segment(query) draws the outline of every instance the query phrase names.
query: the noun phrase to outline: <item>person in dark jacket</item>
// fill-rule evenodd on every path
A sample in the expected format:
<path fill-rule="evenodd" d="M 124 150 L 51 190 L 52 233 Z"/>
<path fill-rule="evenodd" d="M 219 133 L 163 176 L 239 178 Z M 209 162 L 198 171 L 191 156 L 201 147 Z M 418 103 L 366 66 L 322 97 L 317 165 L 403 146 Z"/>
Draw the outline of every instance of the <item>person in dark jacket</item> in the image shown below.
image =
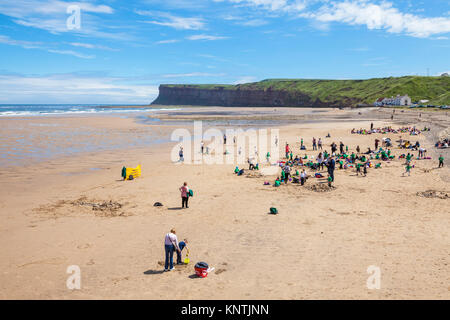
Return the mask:
<path fill-rule="evenodd" d="M 327 163 L 328 173 L 332 179 L 332 182 L 334 182 L 334 172 L 336 163 L 335 162 L 334 157 L 331 157 Z"/>

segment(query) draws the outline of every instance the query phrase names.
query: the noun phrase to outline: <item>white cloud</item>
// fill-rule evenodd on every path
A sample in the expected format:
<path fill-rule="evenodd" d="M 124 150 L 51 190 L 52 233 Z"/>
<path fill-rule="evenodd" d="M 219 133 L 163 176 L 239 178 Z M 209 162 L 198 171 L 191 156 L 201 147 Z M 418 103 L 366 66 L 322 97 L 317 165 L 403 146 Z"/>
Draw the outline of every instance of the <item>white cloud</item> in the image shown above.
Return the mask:
<path fill-rule="evenodd" d="M 249 19 L 251 20 L 246 20 L 248 21 L 237 23 L 244 26 L 253 26 L 255 27 L 264 25 L 268 24 L 268 21 L 261 19 Z"/>
<path fill-rule="evenodd" d="M 5 44 L 17 46 L 20 46 L 27 49 L 37 48 L 41 48 L 42 47 L 42 43 L 40 42 L 28 41 L 11 39 L 10 37 L 2 35 L 0 35 L 0 43 Z"/>
<path fill-rule="evenodd" d="M 219 36 L 215 36 L 203 34 L 198 34 L 200 35 L 194 35 L 186 37 L 186 39 L 196 41 L 196 40 L 207 41 L 211 41 L 218 40 L 227 39 L 227 37 Z"/>
<path fill-rule="evenodd" d="M 227 2 L 240 5 L 251 6 L 263 9 L 273 14 L 285 13 L 303 18 L 308 18 L 312 20 L 311 26 L 322 31 L 328 31 L 330 27 L 328 23 L 337 22 L 353 25 L 362 25 L 371 30 L 377 29 L 384 30 L 390 33 L 403 34 L 415 37 L 429 37 L 433 35 L 450 33 L 450 18 L 448 13 L 443 13 L 441 17 L 426 17 L 415 14 L 403 12 L 393 6 L 391 2 L 379 0 L 337 0 L 333 1 L 329 0 L 213 0 L 216 2 Z M 321 3 L 323 4 L 317 8 L 313 5 Z M 421 8 L 417 8 L 414 12 L 419 12 Z"/>
<path fill-rule="evenodd" d="M 216 74 L 212 73 L 192 72 L 194 73 L 173 74 L 166 74 L 161 76 L 164 78 L 177 78 L 196 77 L 221 77 L 226 75 L 224 73 L 220 73 Z"/>
<path fill-rule="evenodd" d="M 404 33 L 411 36 L 418 37 L 428 37 L 432 35 L 446 33 L 450 32 L 450 18 L 442 17 L 429 18 L 401 12 L 396 8 L 393 7 L 392 3 L 384 2 L 377 4 L 364 0 L 359 1 L 355 0 L 347 0 L 343 2 L 333 3 L 323 6 L 318 10 L 314 12 L 304 13 L 300 14 L 301 17 L 311 18 L 324 23 L 337 22 L 345 23 L 351 25 L 365 25 L 369 30 L 378 29 L 382 29 L 386 30 L 390 33 Z"/>
<path fill-rule="evenodd" d="M 233 83 L 234 85 L 248 83 L 254 82 L 258 79 L 256 77 L 250 76 L 245 76 L 241 78 L 240 78 L 234 82 Z"/>
<path fill-rule="evenodd" d="M 227 1 L 233 3 L 241 4 L 251 6 L 259 7 L 267 10 L 274 11 L 281 11 L 288 12 L 297 11 L 301 11 L 306 8 L 308 2 L 311 2 L 311 0 L 213 0 L 216 2 L 220 2 Z"/>
<path fill-rule="evenodd" d="M 83 12 L 99 13 L 110 14 L 114 12 L 112 8 L 106 5 L 96 5 L 85 2 L 69 2 L 54 0 L 15 0 L 13 1 L 2 1 L 0 4 L 0 13 L 9 16 L 17 18 L 22 18 L 38 14 L 43 15 L 66 14 L 67 8 L 71 5 L 78 5 Z"/>
<path fill-rule="evenodd" d="M 162 12 L 155 12 L 140 10 L 135 10 L 135 14 L 136 13 L 143 16 L 147 16 L 158 17 L 160 21 L 151 20 L 153 21 L 144 21 L 144 22 L 158 25 L 170 27 L 175 29 L 184 30 L 199 30 L 204 29 L 205 25 L 204 20 L 199 17 L 185 17 L 175 16 L 171 14 Z"/>
<path fill-rule="evenodd" d="M 90 49 L 98 49 L 112 51 L 119 51 L 116 49 L 114 49 L 106 46 L 94 44 L 87 43 L 71 42 L 73 43 L 68 43 L 72 46 L 85 48 Z"/>
<path fill-rule="evenodd" d="M 156 85 L 130 84 L 130 80 L 111 77 L 101 77 L 87 76 L 72 74 L 57 74 L 42 76 L 18 75 L 0 75 L 0 103 L 110 103 L 127 103 L 148 104 L 158 93 L 158 88 Z"/>
<path fill-rule="evenodd" d="M 167 44 L 179 42 L 181 40 L 173 39 L 170 39 L 166 40 L 162 40 L 155 43 L 159 44 Z"/>
<path fill-rule="evenodd" d="M 71 55 L 76 57 L 86 59 L 91 59 L 96 57 L 93 55 L 85 55 L 85 54 L 70 50 L 62 50 L 49 47 L 40 42 L 28 41 L 12 39 L 8 36 L 0 35 L 0 43 L 9 45 L 18 46 L 22 47 L 26 49 L 36 49 L 45 50 L 51 53 L 55 53 L 67 55 Z"/>
<path fill-rule="evenodd" d="M 72 50 L 65 50 L 49 49 L 48 52 L 52 53 L 56 53 L 66 55 L 71 55 L 80 58 L 87 59 L 91 59 L 95 58 L 95 55 L 86 55 L 82 53 L 76 52 Z"/>
<path fill-rule="evenodd" d="M 45 30 L 51 33 L 56 34 L 70 32 L 79 35 L 84 35 L 102 38 L 107 38 L 120 40 L 132 38 L 129 34 L 119 33 L 109 33 L 102 31 L 109 27 L 101 24 L 101 20 L 96 17 L 95 14 L 111 14 L 115 11 L 110 7 L 106 5 L 96 5 L 85 1 L 81 2 L 74 1 L 72 2 L 67 2 L 55 0 L 15 0 L 11 1 L 0 1 L 0 14 L 11 17 L 13 22 L 20 25 Z M 69 16 L 66 10 L 69 5 L 79 5 L 81 12 L 81 29 L 68 30 L 66 21 Z"/>

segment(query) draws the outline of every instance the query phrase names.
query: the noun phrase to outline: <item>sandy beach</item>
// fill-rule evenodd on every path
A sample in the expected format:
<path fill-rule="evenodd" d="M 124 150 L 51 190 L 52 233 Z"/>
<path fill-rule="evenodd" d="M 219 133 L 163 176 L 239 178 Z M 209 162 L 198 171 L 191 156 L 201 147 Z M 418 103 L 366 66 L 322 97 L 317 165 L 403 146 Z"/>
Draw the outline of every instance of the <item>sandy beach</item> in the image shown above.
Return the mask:
<path fill-rule="evenodd" d="M 250 108 L 192 108 L 180 110 L 159 111 L 146 118 L 95 116 L 61 116 L 0 118 L 0 213 L 2 222 L 0 226 L 0 299 L 450 299 L 450 168 L 450 150 L 435 150 L 434 141 L 449 132 L 450 112 L 429 112 L 397 109 L 391 121 L 392 110 L 387 108 L 343 110 L 334 109 Z M 310 178 L 304 187 L 290 183 L 277 188 L 263 185 L 265 180 L 273 184 L 276 176 L 261 176 L 253 172 L 238 178 L 233 172 L 235 164 L 176 164 L 170 159 L 175 143 L 170 141 L 170 135 L 177 127 L 192 130 L 192 120 L 203 120 L 205 126 L 223 128 L 229 126 L 279 128 L 279 149 L 282 156 L 286 141 L 294 148 L 294 154 L 318 156 L 311 148 L 312 137 L 322 138 L 326 150 L 330 151 L 330 143 L 343 141 L 351 153 L 359 145 L 363 151 L 374 147 L 374 139 L 388 137 L 395 141 L 401 136 L 425 147 L 432 160 L 414 160 L 411 176 L 401 177 L 405 169 L 404 160 L 397 158 L 406 151 L 393 147 L 394 161 L 384 162 L 381 169 L 369 169 L 367 177 L 356 176 L 354 169 L 336 171 L 335 189 L 328 192 L 316 192 L 311 186 L 320 183 L 319 179 Z M 172 228 L 176 228 L 179 239 L 189 238 L 190 264 L 176 267 L 173 272 L 164 272 L 164 236 Z M 433 130 L 411 137 L 406 134 L 351 135 L 351 129 L 369 128 L 371 123 L 376 127 L 428 126 Z M 66 285 L 70 265 L 79 266 L 81 271 L 81 290 L 69 290 Z M 381 289 L 367 289 L 368 266 L 378 266 L 381 271 Z M 182 210 L 179 188 L 185 180 L 194 191 L 189 208 Z M 122 166 L 132 167 L 142 165 L 142 176 L 132 181 L 121 181 Z M 203 260 L 216 269 L 205 279 L 196 278 L 193 264 Z M 92 204 L 110 203 L 115 204 L 106 210 L 93 210 Z M 440 191 L 441 197 L 426 197 L 419 194 L 428 190 Z M 444 155 L 446 166 L 437 170 L 439 154 Z M 308 151 L 300 151 L 300 138 L 304 139 Z M 277 207 L 279 215 L 269 215 L 269 207 Z M 161 202 L 163 207 L 153 207 L 154 202 Z"/>

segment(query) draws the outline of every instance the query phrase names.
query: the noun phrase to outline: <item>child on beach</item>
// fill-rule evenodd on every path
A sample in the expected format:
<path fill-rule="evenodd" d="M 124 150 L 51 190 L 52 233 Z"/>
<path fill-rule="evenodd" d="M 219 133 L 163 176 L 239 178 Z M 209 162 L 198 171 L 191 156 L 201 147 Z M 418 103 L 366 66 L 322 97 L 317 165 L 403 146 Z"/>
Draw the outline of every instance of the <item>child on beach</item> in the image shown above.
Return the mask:
<path fill-rule="evenodd" d="M 356 174 L 358 177 L 361 172 L 361 164 L 357 163 L 359 164 L 356 164 Z"/>
<path fill-rule="evenodd" d="M 444 166 L 444 157 L 441 155 L 440 154 L 439 160 L 439 164 L 438 168 L 440 168 Z"/>
<path fill-rule="evenodd" d="M 279 187 L 281 185 L 281 181 L 279 177 L 277 177 L 277 178 L 274 185 L 275 187 Z"/>
<path fill-rule="evenodd" d="M 404 176 L 407 172 L 408 176 L 410 176 L 411 168 L 412 168 L 409 162 L 408 162 L 405 168 L 406 168 L 406 170 L 403 174 L 402 176 Z"/>
<path fill-rule="evenodd" d="M 406 164 L 409 165 L 411 161 L 412 156 L 409 152 L 406 157 Z"/>
<path fill-rule="evenodd" d="M 333 180 L 330 174 L 328 174 L 328 179 L 327 177 L 328 185 L 331 189 L 332 185 L 332 182 Z"/>
<path fill-rule="evenodd" d="M 179 162 L 184 162 L 183 149 L 183 147 L 180 147 L 179 154 Z"/>
<path fill-rule="evenodd" d="M 188 243 L 188 239 L 184 239 L 184 240 L 179 242 L 178 245 L 179 250 L 177 250 L 177 265 L 182 265 L 183 263 L 181 257 L 182 259 L 182 252 L 184 248 L 186 248 L 188 253 L 189 253 L 189 249 L 187 245 Z"/>
<path fill-rule="evenodd" d="M 187 185 L 187 182 L 184 182 L 182 187 L 179 189 L 181 193 L 182 201 L 182 208 L 189 208 L 188 206 L 189 192 L 190 190 Z"/>

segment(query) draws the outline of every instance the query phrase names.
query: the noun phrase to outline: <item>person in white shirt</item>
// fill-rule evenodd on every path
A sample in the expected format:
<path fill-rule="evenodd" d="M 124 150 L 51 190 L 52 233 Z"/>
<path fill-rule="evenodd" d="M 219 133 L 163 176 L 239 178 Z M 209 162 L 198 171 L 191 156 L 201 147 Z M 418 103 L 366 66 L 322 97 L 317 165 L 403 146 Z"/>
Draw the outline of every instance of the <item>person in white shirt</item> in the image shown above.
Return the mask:
<path fill-rule="evenodd" d="M 324 161 L 322 153 L 320 153 L 317 158 L 318 169 L 321 170 L 319 169 L 323 170 L 324 166 Z"/>
<path fill-rule="evenodd" d="M 305 185 L 303 184 L 305 183 L 307 178 L 307 174 L 305 170 L 306 169 L 303 169 L 300 175 L 301 179 L 301 185 Z"/>
<path fill-rule="evenodd" d="M 170 271 L 174 270 L 173 261 L 173 255 L 175 250 L 177 250 L 177 252 L 181 253 L 181 250 L 179 249 L 177 236 L 176 235 L 176 231 L 177 230 L 173 229 L 169 231 L 171 232 L 166 234 L 165 239 L 165 270 L 163 271 Z M 169 263 L 170 265 L 170 270 L 169 267 Z"/>

